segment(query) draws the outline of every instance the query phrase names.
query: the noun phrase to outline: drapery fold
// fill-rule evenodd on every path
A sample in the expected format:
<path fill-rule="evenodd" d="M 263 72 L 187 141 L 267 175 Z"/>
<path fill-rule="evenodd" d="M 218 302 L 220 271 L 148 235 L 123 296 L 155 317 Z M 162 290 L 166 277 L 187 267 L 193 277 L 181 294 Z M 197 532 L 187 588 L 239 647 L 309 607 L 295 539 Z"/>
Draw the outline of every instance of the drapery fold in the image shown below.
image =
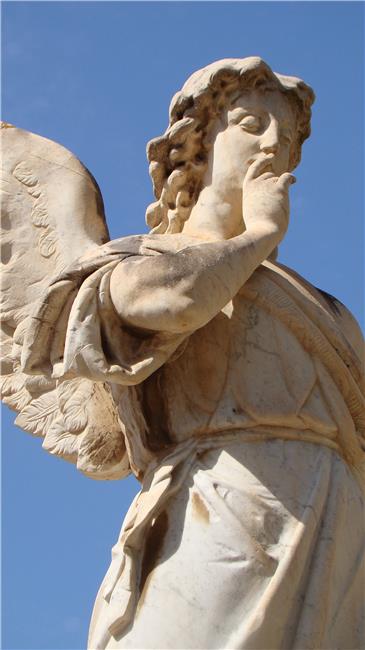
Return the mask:
<path fill-rule="evenodd" d="M 120 320 L 111 303 L 109 285 L 111 274 L 116 265 L 133 256 L 153 256 L 171 252 L 175 254 L 193 244 L 190 239 L 174 235 L 167 237 L 145 235 L 119 239 L 100 247 L 75 263 L 51 283 L 41 303 L 37 305 L 28 325 L 23 346 L 22 363 L 24 371 L 30 374 L 46 374 L 59 377 L 83 376 L 94 380 L 129 386 L 141 383 L 170 359 L 189 334 L 154 332 L 141 336 Z M 339 422 L 340 449 L 347 462 L 358 469 L 363 463 L 362 449 L 365 433 L 365 403 L 362 382 L 362 362 L 342 332 L 334 315 L 319 292 L 298 277 L 279 265 L 265 261 L 241 288 L 240 295 L 256 304 L 283 323 L 313 358 L 318 359 L 331 377 L 343 398 L 349 413 L 346 422 Z M 338 417 L 344 418 L 343 409 Z"/>
<path fill-rule="evenodd" d="M 273 439 L 250 432 L 235 433 L 186 441 L 159 462 L 151 465 L 141 490 L 129 510 L 118 541 L 112 550 L 112 563 L 99 591 L 93 613 L 88 646 L 90 650 L 185 648 L 231 650 L 288 650 L 331 650 L 335 647 L 357 650 L 361 645 L 364 633 L 363 624 L 362 587 L 364 577 L 364 550 L 361 537 L 363 507 L 357 482 L 340 456 L 325 444 L 312 444 L 303 435 L 303 442 Z M 161 548 L 153 557 L 146 582 L 143 578 L 144 555 L 150 555 L 150 535 L 155 525 L 161 538 Z M 167 637 L 163 622 L 173 615 L 175 622 Z M 204 622 L 198 623 L 196 608 L 200 605 L 204 608 Z M 187 634 L 189 620 L 194 626 L 193 636 Z M 163 516 L 167 526 L 158 526 Z M 342 638 L 342 646 L 333 645 Z M 348 525 L 354 516 L 353 528 Z"/>
<path fill-rule="evenodd" d="M 145 236 L 120 239 L 102 246 L 75 263 L 51 282 L 42 300 L 35 308 L 23 336 L 22 368 L 28 374 L 43 374 L 61 379 L 80 377 L 110 384 L 120 413 L 130 466 L 143 483 L 142 490 L 129 510 L 120 538 L 114 548 L 112 563 L 98 596 L 91 625 L 90 650 L 137 647 L 128 644 L 140 637 L 143 649 L 160 647 L 146 641 L 138 621 L 141 592 L 141 564 L 146 537 L 164 511 L 172 519 L 175 506 L 184 495 L 188 516 L 193 508 L 194 496 L 188 491 L 193 483 L 202 498 L 204 514 L 219 505 L 211 485 L 207 492 L 202 486 L 209 480 L 196 471 L 200 454 L 217 454 L 217 463 L 235 441 L 241 446 L 240 457 L 243 493 L 251 480 L 246 473 L 248 459 L 257 452 L 261 464 L 270 463 L 264 452 L 270 444 L 277 473 L 292 471 L 278 450 L 297 448 L 298 459 L 291 450 L 291 460 L 302 468 L 302 480 L 311 471 L 313 495 L 304 490 L 297 497 L 306 503 L 304 511 L 290 518 L 289 550 L 281 555 L 283 540 L 278 540 L 276 548 L 267 560 L 273 574 L 261 576 L 258 558 L 250 555 L 254 537 L 241 536 L 241 553 L 249 553 L 248 573 L 243 572 L 242 580 L 247 582 L 247 592 L 258 602 L 238 614 L 228 640 L 221 638 L 220 648 L 264 649 L 269 631 L 278 648 L 312 649 L 311 638 L 319 645 L 323 640 L 339 638 L 341 625 L 333 624 L 334 634 L 325 612 L 316 620 L 308 612 L 325 598 L 312 564 L 324 579 L 334 580 L 337 601 L 328 606 L 333 617 L 341 602 L 341 589 L 333 576 L 334 566 L 343 560 L 336 555 L 327 567 L 326 560 L 330 548 L 325 539 L 318 543 L 318 521 L 306 517 L 313 506 L 330 536 L 340 536 L 340 518 L 336 520 L 332 490 L 345 497 L 331 467 L 335 465 L 355 493 L 364 468 L 363 452 L 365 416 L 361 360 L 342 330 L 336 313 L 320 293 L 296 275 L 277 264 L 264 262 L 241 288 L 237 298 L 256 306 L 285 328 L 306 353 L 320 389 L 323 412 L 327 406 L 334 426 L 299 429 L 276 425 L 256 426 L 240 431 L 239 418 L 230 431 L 217 428 L 207 436 L 192 429 L 184 442 L 173 441 L 166 449 L 154 452 L 148 445 L 148 425 L 133 387 L 141 385 L 183 351 L 183 347 L 194 333 L 138 332 L 122 320 L 114 309 L 110 295 L 110 277 L 116 266 L 128 258 L 176 253 L 198 243 L 176 236 Z M 306 604 L 302 614 L 297 600 L 292 608 L 293 624 L 286 618 L 281 626 L 277 623 L 281 604 L 281 585 L 290 582 L 295 574 L 291 590 L 294 599 L 301 597 Z M 344 579 L 350 604 L 358 598 L 359 581 L 357 567 L 360 552 L 354 540 L 354 561 L 346 564 Z M 153 576 L 152 584 L 158 591 L 163 583 L 159 578 L 164 562 L 171 567 L 171 575 L 182 575 L 173 562 L 186 560 L 177 551 L 173 554 L 166 548 Z M 218 530 L 207 542 L 215 562 L 222 563 L 224 576 L 227 566 L 219 555 L 220 541 Z M 309 458 L 307 470 L 303 459 L 314 446 L 322 464 Z M 154 623 L 149 607 L 141 618 L 144 627 Z M 229 501 L 236 489 L 227 481 L 225 494 Z M 288 515 L 283 509 L 276 526 L 284 525 Z M 202 642 L 201 648 L 215 648 L 213 638 Z M 265 510 L 257 506 L 255 517 L 265 519 Z M 351 594 L 351 574 L 355 575 L 356 595 Z M 266 481 L 257 481 L 256 487 L 260 494 Z M 283 505 L 278 494 L 275 508 L 280 510 Z M 175 636 L 168 647 L 179 648 Z M 131 625 L 136 626 L 133 637 L 128 637 Z M 169 544 L 173 535 L 171 530 L 165 540 Z M 239 595 L 244 608 L 246 594 Z M 294 489 L 300 489 L 292 476 Z M 230 533 L 235 537 L 236 524 Z M 201 531 L 197 527 L 198 542 Z M 188 590 L 195 585 L 188 582 Z"/>

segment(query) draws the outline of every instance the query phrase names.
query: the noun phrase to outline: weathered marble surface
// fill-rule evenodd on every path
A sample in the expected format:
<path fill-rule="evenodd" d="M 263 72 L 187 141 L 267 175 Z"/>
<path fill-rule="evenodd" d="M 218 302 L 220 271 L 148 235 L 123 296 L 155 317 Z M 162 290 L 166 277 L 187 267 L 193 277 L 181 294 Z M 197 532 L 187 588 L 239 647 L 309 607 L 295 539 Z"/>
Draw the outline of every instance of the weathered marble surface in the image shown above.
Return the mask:
<path fill-rule="evenodd" d="M 168 131 L 147 146 L 157 201 L 146 210 L 152 233 L 108 242 L 101 197 L 89 173 L 68 151 L 53 142 L 11 127 L 3 129 L 5 179 L 9 188 L 2 205 L 8 226 L 2 246 L 5 257 L 3 292 L 3 400 L 18 412 L 17 423 L 30 433 L 43 436 L 45 449 L 72 462 L 87 475 L 102 479 L 121 478 L 131 471 L 140 479 L 143 489 L 131 507 L 114 550 L 111 566 L 98 594 L 90 629 L 89 649 L 114 648 L 358 648 L 364 645 L 362 595 L 364 582 L 362 481 L 364 421 L 363 339 L 355 321 L 345 307 L 275 261 L 277 248 L 287 229 L 289 214 L 288 190 L 308 131 L 313 93 L 301 80 L 274 74 L 259 58 L 220 61 L 194 74 L 172 101 Z"/>

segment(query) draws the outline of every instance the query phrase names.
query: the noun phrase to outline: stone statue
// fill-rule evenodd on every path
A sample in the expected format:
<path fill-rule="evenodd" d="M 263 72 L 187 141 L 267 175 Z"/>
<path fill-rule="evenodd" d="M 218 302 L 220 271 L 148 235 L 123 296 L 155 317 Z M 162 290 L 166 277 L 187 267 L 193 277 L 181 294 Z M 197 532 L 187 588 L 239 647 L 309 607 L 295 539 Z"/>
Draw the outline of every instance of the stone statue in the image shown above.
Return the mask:
<path fill-rule="evenodd" d="M 364 648 L 363 600 L 363 520 L 361 480 L 363 434 L 365 429 L 361 333 L 354 319 L 343 305 L 276 261 L 276 249 L 286 232 L 289 215 L 288 192 L 304 141 L 309 135 L 313 91 L 300 79 L 276 74 L 259 57 L 220 60 L 193 74 L 172 101 L 167 132 L 147 145 L 156 201 L 146 211 L 151 233 L 109 241 L 100 193 L 93 178 L 75 157 L 59 145 L 4 123 L 3 274 L 3 401 L 18 412 L 17 425 L 37 436 L 44 436 L 43 448 L 75 464 L 85 475 L 99 479 L 121 479 L 133 471 L 142 488 L 129 510 L 96 601 L 90 628 L 89 649 L 267 649 Z"/>

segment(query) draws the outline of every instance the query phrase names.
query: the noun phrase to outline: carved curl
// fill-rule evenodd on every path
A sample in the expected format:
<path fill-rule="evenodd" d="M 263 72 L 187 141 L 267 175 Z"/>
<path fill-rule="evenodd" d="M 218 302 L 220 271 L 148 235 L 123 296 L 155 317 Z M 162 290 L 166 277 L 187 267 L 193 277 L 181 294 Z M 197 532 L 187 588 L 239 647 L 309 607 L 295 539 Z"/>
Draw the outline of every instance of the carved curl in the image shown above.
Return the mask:
<path fill-rule="evenodd" d="M 290 158 L 290 170 L 294 169 L 300 161 L 302 144 L 310 134 L 311 106 L 314 100 L 314 92 L 301 79 L 276 74 L 260 57 L 251 57 L 243 59 L 223 59 L 195 72 L 173 98 L 170 107 L 170 116 L 169 125 L 164 135 L 150 141 L 147 146 L 147 154 L 150 164 L 149 169 L 157 201 L 149 205 L 146 212 L 146 222 L 155 234 L 182 232 L 183 224 L 188 218 L 201 190 L 209 152 L 208 135 L 215 120 L 223 110 L 234 102 L 242 92 L 248 89 L 277 89 L 287 96 L 296 116 L 296 138 L 293 143 Z"/>

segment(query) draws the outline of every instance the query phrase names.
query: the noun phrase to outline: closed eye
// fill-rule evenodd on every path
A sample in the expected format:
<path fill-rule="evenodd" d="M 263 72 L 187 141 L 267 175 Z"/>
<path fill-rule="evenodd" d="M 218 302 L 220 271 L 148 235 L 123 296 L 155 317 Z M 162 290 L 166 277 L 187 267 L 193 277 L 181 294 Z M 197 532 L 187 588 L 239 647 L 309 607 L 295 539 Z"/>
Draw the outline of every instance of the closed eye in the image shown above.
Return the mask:
<path fill-rule="evenodd" d="M 254 115 L 247 115 L 239 122 L 239 126 L 244 130 L 250 133 L 258 133 L 261 129 L 262 127 L 260 118 Z"/>

